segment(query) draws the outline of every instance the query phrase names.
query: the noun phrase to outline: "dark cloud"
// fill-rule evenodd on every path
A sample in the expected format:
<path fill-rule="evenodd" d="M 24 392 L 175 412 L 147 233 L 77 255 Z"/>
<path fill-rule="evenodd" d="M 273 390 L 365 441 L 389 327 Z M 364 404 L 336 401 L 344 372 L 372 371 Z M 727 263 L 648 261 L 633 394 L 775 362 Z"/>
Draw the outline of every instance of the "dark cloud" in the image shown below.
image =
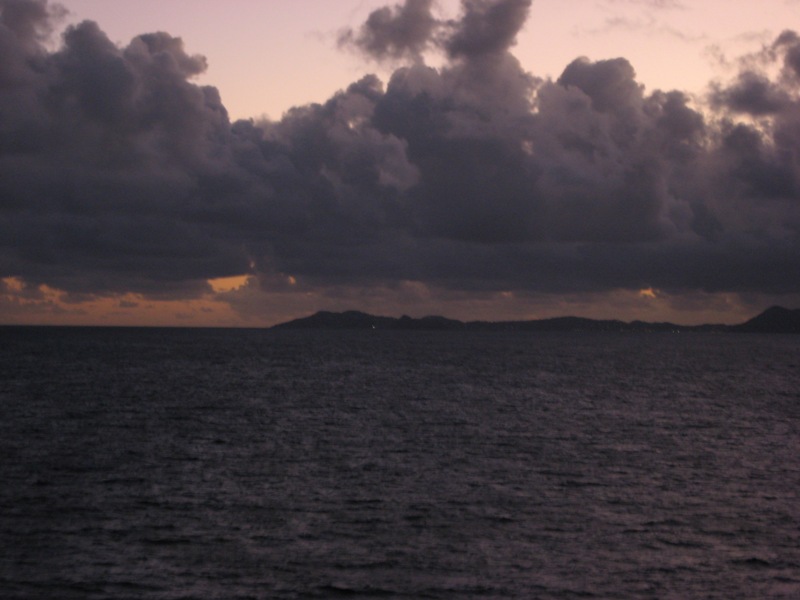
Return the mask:
<path fill-rule="evenodd" d="M 48 0 L 3 0 L 0 4 L 0 11 L 2 11 L 3 29 L 3 41 L 7 43 L 12 36 L 17 47 L 15 49 L 13 44 L 4 45 L 5 49 L 12 50 L 20 50 L 28 54 L 38 53 L 42 42 L 46 41 L 52 32 L 56 20 L 64 16 L 66 11 L 58 5 L 48 5 Z"/>
<path fill-rule="evenodd" d="M 381 8 L 372 12 L 358 31 L 347 29 L 339 35 L 339 45 L 355 47 L 376 60 L 410 58 L 419 60 L 425 50 L 431 47 L 442 47 L 451 59 L 475 60 L 503 54 L 514 44 L 518 33 L 526 21 L 532 0 L 462 0 L 462 13 L 458 20 L 442 21 L 435 18 L 432 12 L 433 0 L 407 0 L 402 4 Z"/>
<path fill-rule="evenodd" d="M 734 112 L 750 114 L 756 116 L 771 115 L 780 111 L 792 102 L 790 94 L 779 85 L 772 82 L 766 76 L 750 71 L 746 71 L 739 74 L 735 83 L 727 87 L 717 89 L 712 95 L 712 102 L 718 108 L 726 108 Z"/>
<path fill-rule="evenodd" d="M 366 21 L 357 32 L 351 29 L 344 30 L 339 37 L 340 46 L 354 46 L 367 54 L 379 60 L 387 59 L 397 59 L 408 57 L 419 58 L 423 52 L 431 43 L 438 24 L 431 11 L 433 0 L 406 0 L 403 5 L 397 5 L 392 8 L 384 7 L 372 12 Z"/>
<path fill-rule="evenodd" d="M 528 14 L 528 0 L 464 0 L 459 20 L 434 23 L 429 2 L 413 1 L 373 13 L 363 28 L 345 38 L 376 58 L 409 59 L 385 84 L 368 75 L 322 103 L 294 108 L 276 123 L 230 122 L 217 90 L 191 81 L 206 68 L 205 58 L 187 53 L 180 39 L 165 33 L 144 34 L 119 48 L 91 21 L 68 28 L 57 51 L 42 46 L 53 17 L 46 2 L 0 1 L 0 277 L 17 277 L 28 291 L 43 283 L 77 297 L 133 291 L 160 298 L 194 297 L 208 290 L 206 279 L 250 273 L 266 290 L 312 289 L 316 286 L 391 286 L 400 281 L 419 281 L 444 289 L 489 293 L 499 290 L 579 293 L 652 287 L 673 291 L 798 293 L 800 265 L 800 105 L 798 98 L 799 37 L 786 31 L 766 51 L 763 73 L 752 68 L 712 90 L 705 115 L 681 91 L 645 91 L 628 59 L 573 60 L 557 80 L 542 80 L 525 71 L 509 51 Z M 419 55 L 435 42 L 450 59 L 438 69 L 425 66 Z"/>
<path fill-rule="evenodd" d="M 462 0 L 463 14 L 459 20 L 451 24 L 452 32 L 444 44 L 449 55 L 454 58 L 474 59 L 505 52 L 514 44 L 518 33 L 526 21 L 532 0 Z"/>
<path fill-rule="evenodd" d="M 791 30 L 785 30 L 776 39 L 772 46 L 771 51 L 774 60 L 775 54 L 783 54 L 783 62 L 784 72 L 792 78 L 796 80 L 800 75 L 800 36 L 795 32 Z"/>
<path fill-rule="evenodd" d="M 17 20 L 9 23 L 6 3 L 0 16 L 0 37 L 19 39 L 16 65 L 0 77 L 0 132 L 0 194 L 3 210 L 0 263 L 3 273 L 73 291 L 90 290 L 98 293 L 129 290 L 156 292 L 185 288 L 194 294 L 205 278 L 247 270 L 248 260 L 242 255 L 240 234 L 212 217 L 223 206 L 226 220 L 236 219 L 236 202 L 242 202 L 243 178 L 233 159 L 235 138 L 216 90 L 190 84 L 188 78 L 204 71 L 205 58 L 185 54 L 181 40 L 162 33 L 139 36 L 122 50 L 110 42 L 95 23 L 86 22 L 65 31 L 62 48 L 52 54 L 29 45 L 34 27 L 19 27 Z M 238 198 L 233 204 L 227 202 L 227 194 Z"/>

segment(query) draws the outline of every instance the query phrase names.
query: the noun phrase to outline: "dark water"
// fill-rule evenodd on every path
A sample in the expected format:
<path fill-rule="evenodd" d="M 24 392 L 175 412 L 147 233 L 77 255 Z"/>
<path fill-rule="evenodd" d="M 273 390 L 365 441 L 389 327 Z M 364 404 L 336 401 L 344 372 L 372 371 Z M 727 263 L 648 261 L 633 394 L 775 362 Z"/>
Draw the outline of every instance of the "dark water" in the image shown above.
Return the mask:
<path fill-rule="evenodd" d="M 800 582 L 800 336 L 669 334 L 490 334 L 395 332 L 289 332 L 204 330 L 20 329 L 0 328 L 0 597 L 7 598 L 799 598 Z"/>

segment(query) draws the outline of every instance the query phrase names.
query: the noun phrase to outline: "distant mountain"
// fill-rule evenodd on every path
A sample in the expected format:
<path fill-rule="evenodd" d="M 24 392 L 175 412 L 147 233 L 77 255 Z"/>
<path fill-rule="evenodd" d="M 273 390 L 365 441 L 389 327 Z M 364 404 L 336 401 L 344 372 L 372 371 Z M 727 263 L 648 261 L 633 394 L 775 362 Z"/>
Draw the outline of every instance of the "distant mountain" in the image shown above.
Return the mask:
<path fill-rule="evenodd" d="M 548 332 L 564 331 L 581 332 L 640 331 L 681 332 L 704 331 L 723 332 L 800 333 L 800 310 L 791 310 L 779 307 L 773 307 L 741 325 L 709 325 L 687 326 L 664 322 L 650 323 L 641 321 L 625 322 L 617 320 L 598 320 L 576 317 L 562 317 L 538 320 L 489 322 L 485 321 L 464 322 L 439 316 L 429 316 L 421 318 L 376 316 L 357 311 L 336 312 L 320 311 L 310 316 L 275 325 L 274 329 L 375 330 L 417 330 L 514 331 Z"/>
<path fill-rule="evenodd" d="M 399 318 L 376 316 L 357 311 L 348 311 L 339 313 L 320 311 L 308 317 L 298 319 L 274 326 L 274 328 L 285 329 L 369 329 L 394 330 L 401 329 L 441 330 L 464 329 L 465 325 L 463 322 L 436 316 L 432 316 L 416 319 L 406 316 Z"/>
<path fill-rule="evenodd" d="M 800 309 L 796 309 L 792 310 L 777 306 L 773 306 L 757 316 L 744 323 L 730 328 L 734 331 L 743 332 L 772 333 L 800 333 Z"/>

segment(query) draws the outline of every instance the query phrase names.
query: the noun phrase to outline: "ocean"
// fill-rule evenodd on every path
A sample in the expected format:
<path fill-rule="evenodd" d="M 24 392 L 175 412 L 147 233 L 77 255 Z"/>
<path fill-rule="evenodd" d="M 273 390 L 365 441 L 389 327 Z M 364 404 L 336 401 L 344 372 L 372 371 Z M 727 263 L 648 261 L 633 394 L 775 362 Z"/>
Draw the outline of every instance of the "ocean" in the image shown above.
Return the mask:
<path fill-rule="evenodd" d="M 0 337 L 0 598 L 94 599 L 515 598 L 799 598 L 800 587 L 800 336 L 737 334 L 330 331 L 4 327 Z"/>

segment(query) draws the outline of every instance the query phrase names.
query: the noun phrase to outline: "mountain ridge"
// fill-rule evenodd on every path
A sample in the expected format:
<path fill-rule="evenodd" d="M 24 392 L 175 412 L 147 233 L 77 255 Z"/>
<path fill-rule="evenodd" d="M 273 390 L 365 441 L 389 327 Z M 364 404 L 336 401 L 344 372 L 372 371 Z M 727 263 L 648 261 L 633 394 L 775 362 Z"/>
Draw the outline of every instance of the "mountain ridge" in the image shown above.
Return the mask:
<path fill-rule="evenodd" d="M 689 332 L 800 333 L 800 309 L 789 309 L 774 305 L 746 322 L 736 325 L 711 324 L 691 325 L 682 325 L 666 322 L 648 322 L 637 320 L 629 322 L 614 319 L 601 320 L 570 316 L 530 320 L 494 321 L 461 321 L 436 315 L 414 318 L 404 315 L 399 318 L 373 315 L 355 310 L 341 312 L 319 311 L 311 315 L 275 325 L 271 329 L 363 330 L 368 329 L 390 330 L 465 331 L 520 331 L 545 332 L 549 331 L 600 332 L 616 331 L 669 332 Z"/>

